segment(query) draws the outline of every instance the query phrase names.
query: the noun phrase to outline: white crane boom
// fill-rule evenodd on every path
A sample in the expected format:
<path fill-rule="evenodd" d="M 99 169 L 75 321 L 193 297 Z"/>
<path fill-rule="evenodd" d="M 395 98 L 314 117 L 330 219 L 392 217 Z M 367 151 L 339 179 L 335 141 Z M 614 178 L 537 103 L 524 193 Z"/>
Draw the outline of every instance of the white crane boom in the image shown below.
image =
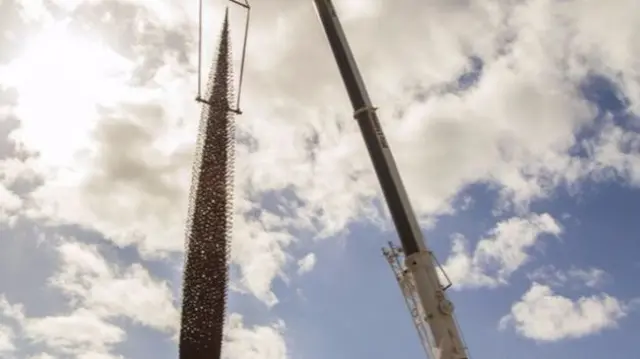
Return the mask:
<path fill-rule="evenodd" d="M 349 46 L 343 29 L 331 0 L 313 0 L 321 23 L 326 35 L 354 110 L 354 117 L 357 121 L 397 232 L 405 255 L 405 264 L 413 279 L 420 303 L 433 338 L 432 359 L 469 359 L 454 315 L 454 307 L 444 291 L 448 288 L 443 286 L 438 277 L 436 263 L 433 253 L 426 247 L 422 233 L 406 192 L 390 149 L 358 68 Z"/>

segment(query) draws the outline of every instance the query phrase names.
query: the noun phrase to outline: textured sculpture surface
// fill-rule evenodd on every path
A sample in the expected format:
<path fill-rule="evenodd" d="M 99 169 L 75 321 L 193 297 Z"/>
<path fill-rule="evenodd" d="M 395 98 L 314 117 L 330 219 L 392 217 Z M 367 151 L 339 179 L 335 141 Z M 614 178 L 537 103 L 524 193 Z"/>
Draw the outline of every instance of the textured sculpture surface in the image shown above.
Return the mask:
<path fill-rule="evenodd" d="M 206 98 L 209 104 L 204 104 L 201 118 L 193 169 L 187 230 L 179 352 L 181 359 L 221 359 L 224 325 L 226 313 L 226 297 L 228 281 L 228 271 L 229 251 L 232 234 L 233 208 L 233 169 L 235 142 L 235 130 L 232 112 L 228 110 L 232 100 L 232 79 L 230 67 L 230 58 L 228 17 L 225 17 L 217 57 L 208 80 Z"/>

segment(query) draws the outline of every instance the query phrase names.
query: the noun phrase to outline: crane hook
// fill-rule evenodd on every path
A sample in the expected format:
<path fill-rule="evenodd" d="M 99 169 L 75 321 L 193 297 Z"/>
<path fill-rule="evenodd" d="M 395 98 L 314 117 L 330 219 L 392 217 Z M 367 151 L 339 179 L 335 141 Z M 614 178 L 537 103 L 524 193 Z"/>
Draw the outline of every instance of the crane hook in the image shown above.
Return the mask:
<path fill-rule="evenodd" d="M 251 8 L 248 0 L 241 2 L 237 0 L 229 0 L 229 1 L 246 9 L 246 17 L 242 51 L 238 87 L 238 93 L 236 99 L 236 104 L 235 108 L 229 108 L 228 110 L 239 115 L 243 113 L 240 109 L 240 104 L 242 89 L 247 45 L 250 17 L 250 12 Z M 203 18 L 203 0 L 199 0 L 198 41 L 198 85 L 196 101 L 202 103 L 210 105 L 210 103 L 201 97 L 201 92 L 202 84 L 201 86 L 202 62 L 202 34 L 203 24 L 202 26 Z"/>

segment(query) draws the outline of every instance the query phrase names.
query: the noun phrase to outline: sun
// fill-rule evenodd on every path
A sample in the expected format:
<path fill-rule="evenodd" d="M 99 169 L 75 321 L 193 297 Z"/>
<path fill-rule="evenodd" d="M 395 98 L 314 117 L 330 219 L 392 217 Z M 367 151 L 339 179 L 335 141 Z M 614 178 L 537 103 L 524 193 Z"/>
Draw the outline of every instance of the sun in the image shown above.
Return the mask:
<path fill-rule="evenodd" d="M 16 112 L 21 124 L 17 139 L 27 148 L 38 151 L 43 159 L 52 165 L 66 163 L 76 151 L 89 145 L 91 131 L 98 119 L 98 105 L 109 105 L 117 101 L 122 95 L 131 76 L 131 63 L 111 50 L 99 41 L 85 37 L 73 32 L 67 22 L 60 22 L 50 26 L 29 40 L 22 55 L 10 63 L 3 71 L 3 80 L 16 89 L 18 96 Z"/>

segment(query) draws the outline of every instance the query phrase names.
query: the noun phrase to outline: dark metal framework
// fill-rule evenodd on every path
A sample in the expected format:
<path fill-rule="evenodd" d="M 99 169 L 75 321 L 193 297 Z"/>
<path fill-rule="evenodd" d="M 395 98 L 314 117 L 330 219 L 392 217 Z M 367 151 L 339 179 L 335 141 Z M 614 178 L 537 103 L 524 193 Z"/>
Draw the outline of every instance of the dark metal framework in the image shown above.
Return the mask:
<path fill-rule="evenodd" d="M 230 66 L 230 48 L 228 18 L 227 13 L 223 26 L 216 62 L 209 78 L 207 101 L 203 108 L 193 169 L 187 232 L 179 350 L 181 359 L 217 359 L 221 357 L 226 311 L 226 297 L 228 281 L 228 268 L 233 219 L 233 183 L 235 128 L 232 112 L 229 105 L 232 101 L 232 78 Z"/>

